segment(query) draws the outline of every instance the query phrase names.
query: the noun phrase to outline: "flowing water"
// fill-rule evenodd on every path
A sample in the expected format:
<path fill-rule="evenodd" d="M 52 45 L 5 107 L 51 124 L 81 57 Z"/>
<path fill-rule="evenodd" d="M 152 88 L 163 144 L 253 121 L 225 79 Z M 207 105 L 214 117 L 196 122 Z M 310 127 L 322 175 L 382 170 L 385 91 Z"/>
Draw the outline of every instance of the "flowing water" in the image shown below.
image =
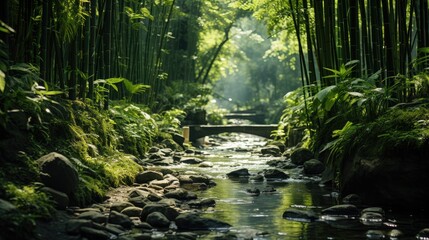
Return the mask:
<path fill-rule="evenodd" d="M 181 171 L 192 171 L 202 173 L 211 176 L 217 185 L 197 194 L 203 198 L 215 198 L 217 207 L 206 209 L 204 216 L 227 222 L 233 226 L 228 234 L 214 231 L 200 239 L 305 239 L 309 240 L 318 239 L 416 239 L 416 234 L 422 229 L 429 226 L 429 221 L 409 214 L 400 215 L 386 210 L 386 218 L 372 226 L 366 226 L 360 223 L 358 218 L 350 219 L 332 219 L 328 221 L 317 220 L 310 222 L 305 219 L 288 220 L 283 218 L 284 211 L 289 208 L 304 209 L 311 209 L 319 215 L 322 209 L 338 204 L 337 195 L 332 189 L 319 185 L 317 177 L 310 178 L 303 176 L 296 170 L 285 171 L 292 176 L 288 180 L 256 182 L 245 178 L 234 180 L 226 178 L 225 174 L 240 168 L 247 168 L 252 175 L 270 167 L 265 162 L 278 158 L 260 156 L 260 149 L 265 143 L 264 139 L 244 134 L 233 134 L 227 137 L 227 141 L 222 141 L 217 146 L 209 147 L 203 150 L 204 154 L 203 160 L 213 163 L 213 168 L 202 168 L 192 165 L 183 165 L 174 167 Z M 260 188 L 261 194 L 257 196 L 250 195 L 245 189 Z M 400 237 L 393 237 L 397 228 L 404 234 Z M 264 190 L 275 188 L 275 192 L 264 192 Z M 227 238 L 232 235 L 238 238 Z"/>

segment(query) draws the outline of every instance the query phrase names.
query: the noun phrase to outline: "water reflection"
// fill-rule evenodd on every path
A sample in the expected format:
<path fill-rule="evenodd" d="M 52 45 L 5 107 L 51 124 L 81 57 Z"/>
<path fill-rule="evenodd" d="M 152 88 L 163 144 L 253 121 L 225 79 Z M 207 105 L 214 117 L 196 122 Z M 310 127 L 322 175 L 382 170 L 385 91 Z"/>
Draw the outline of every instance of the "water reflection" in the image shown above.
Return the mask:
<path fill-rule="evenodd" d="M 257 149 L 265 143 L 261 139 L 245 137 L 246 141 L 231 142 L 206 151 L 207 155 L 202 158 L 213 163 L 213 168 L 201 168 L 191 165 L 184 165 L 173 167 L 181 171 L 193 170 L 213 177 L 217 186 L 197 194 L 203 198 L 214 198 L 216 202 L 216 207 L 204 213 L 205 216 L 227 222 L 234 227 L 229 232 L 240 239 L 283 239 L 287 240 L 298 239 L 310 240 L 321 239 L 366 239 L 378 232 L 368 232 L 373 227 L 380 228 L 385 236 L 392 236 L 388 234 L 395 228 L 385 223 L 405 226 L 402 230 L 406 234 L 399 239 L 415 239 L 416 233 L 421 229 L 429 226 L 426 221 L 416 230 L 416 226 L 410 230 L 411 226 L 400 223 L 387 219 L 382 226 L 366 226 L 355 219 L 351 222 L 334 222 L 330 225 L 320 220 L 312 222 L 291 221 L 283 218 L 283 213 L 289 208 L 310 209 L 319 215 L 322 209 L 338 204 L 336 196 L 330 189 L 319 186 L 317 182 L 295 176 L 293 170 L 289 172 L 292 178 L 285 181 L 254 181 L 244 178 L 233 180 L 226 178 L 224 174 L 240 168 L 247 168 L 251 174 L 256 174 L 269 166 L 265 163 L 276 158 L 259 156 Z M 237 239 L 233 237 L 229 238 L 219 233 L 214 232 L 201 238 L 204 239 Z M 250 195 L 245 189 L 258 189 L 262 192 L 257 196 Z M 263 192 L 268 188 L 275 188 L 275 192 Z M 396 214 L 392 219 L 400 219 Z M 346 224 L 354 224 L 353 228 Z M 241 150 L 235 153 L 236 148 Z"/>

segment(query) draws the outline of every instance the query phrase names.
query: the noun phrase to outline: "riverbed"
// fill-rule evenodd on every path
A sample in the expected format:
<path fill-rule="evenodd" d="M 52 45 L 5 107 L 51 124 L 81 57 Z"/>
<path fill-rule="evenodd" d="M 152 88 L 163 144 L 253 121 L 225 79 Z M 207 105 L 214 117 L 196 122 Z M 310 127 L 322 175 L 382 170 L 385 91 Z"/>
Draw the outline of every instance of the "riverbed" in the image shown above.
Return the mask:
<path fill-rule="evenodd" d="M 318 219 L 287 219 L 283 218 L 284 211 L 289 208 L 310 210 L 320 216 L 322 210 L 342 202 L 335 189 L 320 184 L 320 176 L 304 176 L 300 168 L 285 170 L 290 176 L 288 180 L 260 181 L 253 181 L 248 178 L 230 179 L 226 177 L 226 173 L 242 168 L 247 168 L 251 174 L 256 174 L 264 169 L 271 168 L 267 165 L 268 161 L 286 159 L 282 157 L 262 156 L 260 150 L 266 143 L 265 139 L 245 134 L 231 134 L 227 136 L 210 138 L 208 145 L 202 149 L 202 159 L 211 163 L 213 166 L 209 168 L 202 168 L 195 165 L 184 164 L 169 167 L 180 172 L 191 171 L 206 174 L 214 179 L 216 186 L 197 193 L 200 198 L 214 198 L 217 205 L 204 211 L 203 216 L 227 222 L 233 226 L 228 233 L 214 231 L 208 234 L 201 235 L 201 239 L 229 239 L 228 235 L 233 239 L 381 239 L 416 239 L 416 235 L 422 229 L 429 226 L 429 219 L 422 213 L 395 212 L 384 208 L 385 216 L 376 224 L 362 224 L 358 217 L 345 219 L 336 219 L 328 221 Z M 258 189 L 261 193 L 257 195 L 248 193 L 248 189 Z M 365 206 L 369 207 L 383 207 L 381 206 Z"/>

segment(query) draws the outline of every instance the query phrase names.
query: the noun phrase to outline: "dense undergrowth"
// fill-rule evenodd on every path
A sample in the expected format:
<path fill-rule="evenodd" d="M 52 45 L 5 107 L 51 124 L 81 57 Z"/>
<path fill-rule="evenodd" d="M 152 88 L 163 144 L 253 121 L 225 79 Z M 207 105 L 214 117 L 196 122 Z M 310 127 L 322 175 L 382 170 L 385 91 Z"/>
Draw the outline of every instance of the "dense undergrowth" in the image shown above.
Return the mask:
<path fill-rule="evenodd" d="M 71 197 L 72 204 L 83 206 L 103 199 L 106 192 L 109 188 L 125 184 L 133 184 L 135 174 L 143 169 L 137 162 L 139 158 L 143 158 L 149 147 L 155 144 L 164 143 L 169 143 L 169 147 L 181 148 L 172 139 L 172 134 L 178 134 L 180 122 L 184 115 L 182 110 L 172 110 L 157 114 L 150 114 L 147 108 L 122 102 L 113 103 L 109 110 L 105 111 L 97 108 L 89 102 L 63 100 L 59 97 L 49 97 L 32 93 L 23 94 L 21 98 L 3 98 L 9 105 L 3 105 L 0 146 L 1 151 L 0 168 L 0 199 L 6 199 L 18 207 L 19 214 L 14 213 L 14 218 L 2 219 L 7 228 L 18 230 L 25 225 L 33 226 L 36 219 L 49 218 L 53 211 L 53 203 L 48 196 L 38 190 L 43 186 L 39 183 L 40 173 L 36 161 L 40 157 L 51 152 L 57 152 L 69 158 L 78 171 L 80 179 L 78 190 Z"/>

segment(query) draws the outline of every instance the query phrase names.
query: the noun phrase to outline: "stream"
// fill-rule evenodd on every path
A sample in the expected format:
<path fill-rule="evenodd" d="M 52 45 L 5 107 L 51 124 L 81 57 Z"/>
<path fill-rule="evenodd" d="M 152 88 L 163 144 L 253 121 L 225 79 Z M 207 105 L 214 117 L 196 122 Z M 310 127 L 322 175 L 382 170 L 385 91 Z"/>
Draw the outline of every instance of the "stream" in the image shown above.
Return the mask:
<path fill-rule="evenodd" d="M 214 136 L 210 137 L 210 144 L 202 150 L 203 154 L 202 159 L 211 163 L 214 167 L 202 168 L 195 165 L 184 164 L 168 167 L 174 170 L 183 172 L 188 171 L 206 174 L 214 179 L 216 186 L 197 193 L 201 198 L 214 198 L 217 205 L 204 211 L 203 216 L 227 222 L 233 226 L 227 234 L 214 231 L 208 234 L 203 235 L 201 239 L 350 239 L 415 239 L 418 232 L 429 225 L 429 219 L 423 214 L 397 213 L 384 209 L 386 216 L 382 219 L 360 219 L 370 221 L 365 225 L 359 222 L 359 217 L 349 218 L 317 218 L 314 222 L 307 219 L 283 219 L 283 214 L 287 208 L 311 210 L 319 216 L 323 209 L 339 204 L 338 195 L 334 190 L 319 184 L 320 177 L 309 177 L 302 175 L 301 169 L 283 170 L 291 176 L 288 180 L 260 181 L 253 181 L 248 178 L 230 179 L 226 177 L 226 173 L 242 168 L 247 168 L 252 175 L 268 168 L 267 161 L 285 159 L 281 157 L 262 156 L 259 149 L 266 144 L 265 139 L 245 134 L 233 133 L 224 137 Z M 250 194 L 245 190 L 258 188 L 262 192 L 257 196 Z M 271 191 L 265 192 L 266 188 Z M 224 236 L 234 236 L 230 238 Z M 375 224 L 370 222 L 374 220 Z"/>

